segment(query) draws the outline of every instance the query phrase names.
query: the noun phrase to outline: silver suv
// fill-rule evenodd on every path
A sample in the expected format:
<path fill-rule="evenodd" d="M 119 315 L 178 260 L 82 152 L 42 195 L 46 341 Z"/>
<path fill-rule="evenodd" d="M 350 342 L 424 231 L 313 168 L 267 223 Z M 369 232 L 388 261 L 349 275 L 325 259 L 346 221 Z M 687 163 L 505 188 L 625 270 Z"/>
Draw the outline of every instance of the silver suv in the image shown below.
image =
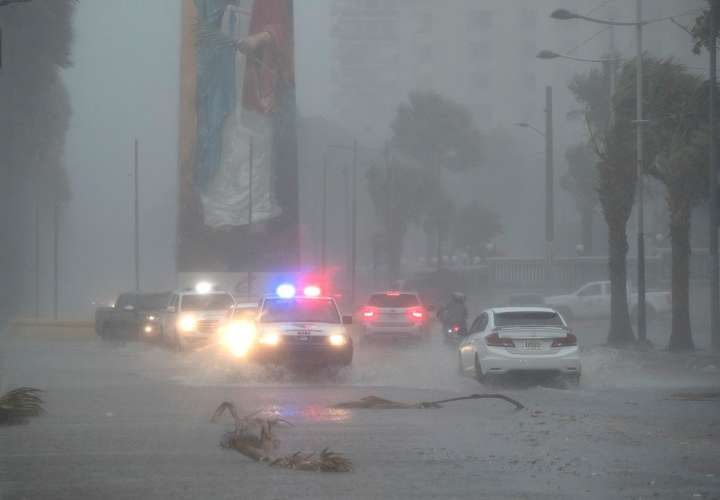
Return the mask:
<path fill-rule="evenodd" d="M 360 314 L 364 333 L 366 338 L 375 337 L 420 337 L 426 334 L 428 330 L 428 310 L 423 305 L 417 293 L 402 291 L 388 291 L 372 294 Z"/>

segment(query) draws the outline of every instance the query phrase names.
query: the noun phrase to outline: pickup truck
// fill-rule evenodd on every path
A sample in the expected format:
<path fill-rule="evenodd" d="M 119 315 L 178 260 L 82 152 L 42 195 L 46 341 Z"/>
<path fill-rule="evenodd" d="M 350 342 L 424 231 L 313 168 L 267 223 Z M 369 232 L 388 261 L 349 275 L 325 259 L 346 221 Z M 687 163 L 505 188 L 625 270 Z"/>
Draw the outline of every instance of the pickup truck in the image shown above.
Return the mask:
<path fill-rule="evenodd" d="M 235 305 L 235 300 L 230 293 L 220 290 L 211 289 L 199 291 L 198 289 L 177 290 L 171 294 L 169 302 L 160 314 L 159 326 L 161 329 L 160 340 L 179 352 L 200 344 L 208 344 L 217 338 L 220 328 L 229 315 L 231 310 Z"/>
<path fill-rule="evenodd" d="M 143 329 L 150 319 L 157 317 L 159 313 L 166 310 L 171 296 L 170 292 L 161 292 L 157 293 L 120 293 L 113 307 L 102 307 L 95 310 L 95 331 L 102 338 L 107 340 L 114 339 L 128 340 L 142 338 Z"/>
<path fill-rule="evenodd" d="M 611 298 L 610 281 L 600 281 L 587 283 L 574 292 L 566 295 L 551 296 L 545 298 L 545 304 L 557 310 L 566 320 L 575 319 L 589 319 L 606 318 L 610 316 Z M 670 292 L 647 291 L 646 296 L 646 312 L 648 320 L 652 319 L 658 314 L 669 312 L 672 306 L 672 298 Z M 628 285 L 628 303 L 631 315 L 635 316 L 637 311 L 638 294 Z"/>

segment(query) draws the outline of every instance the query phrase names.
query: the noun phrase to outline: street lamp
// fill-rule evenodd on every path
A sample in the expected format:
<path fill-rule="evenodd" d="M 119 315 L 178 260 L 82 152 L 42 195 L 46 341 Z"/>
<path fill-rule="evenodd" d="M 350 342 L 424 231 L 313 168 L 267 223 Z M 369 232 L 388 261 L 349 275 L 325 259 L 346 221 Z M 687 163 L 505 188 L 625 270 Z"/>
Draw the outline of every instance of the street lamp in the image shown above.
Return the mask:
<path fill-rule="evenodd" d="M 527 128 L 532 130 L 539 134 L 540 136 L 545 137 L 545 133 L 541 131 L 541 130 L 529 123 L 525 122 L 519 122 L 514 124 L 516 126 L 523 128 Z"/>
<path fill-rule="evenodd" d="M 646 318 L 646 301 L 644 227 L 644 147 L 643 126 L 646 122 L 643 118 L 643 62 L 642 27 L 651 22 L 656 22 L 664 19 L 649 21 L 642 21 L 642 0 L 636 0 L 636 22 L 623 22 L 599 19 L 576 14 L 565 9 L 558 9 L 552 12 L 550 18 L 561 20 L 579 19 L 611 26 L 633 26 L 636 30 L 636 136 L 637 186 L 638 208 L 637 213 L 638 237 L 638 338 L 641 343 L 647 343 Z"/>
<path fill-rule="evenodd" d="M 549 50 L 541 50 L 536 56 L 536 58 L 546 60 L 555 59 L 559 58 L 566 59 L 583 62 L 598 63 L 613 63 L 617 62 L 621 60 L 621 58 L 613 58 L 615 57 L 595 59 L 591 58 L 583 58 L 574 56 L 567 54 L 563 54 L 559 53 Z"/>

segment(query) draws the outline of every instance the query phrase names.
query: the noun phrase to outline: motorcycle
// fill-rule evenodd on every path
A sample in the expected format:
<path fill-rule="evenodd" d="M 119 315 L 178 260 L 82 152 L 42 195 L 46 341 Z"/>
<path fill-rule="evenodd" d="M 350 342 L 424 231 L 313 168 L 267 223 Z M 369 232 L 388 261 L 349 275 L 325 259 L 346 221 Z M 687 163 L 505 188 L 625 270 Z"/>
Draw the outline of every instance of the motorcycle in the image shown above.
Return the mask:
<path fill-rule="evenodd" d="M 462 340 L 467 334 L 467 326 L 460 323 L 456 323 L 443 324 L 443 329 L 444 339 L 446 343 L 459 344 Z"/>

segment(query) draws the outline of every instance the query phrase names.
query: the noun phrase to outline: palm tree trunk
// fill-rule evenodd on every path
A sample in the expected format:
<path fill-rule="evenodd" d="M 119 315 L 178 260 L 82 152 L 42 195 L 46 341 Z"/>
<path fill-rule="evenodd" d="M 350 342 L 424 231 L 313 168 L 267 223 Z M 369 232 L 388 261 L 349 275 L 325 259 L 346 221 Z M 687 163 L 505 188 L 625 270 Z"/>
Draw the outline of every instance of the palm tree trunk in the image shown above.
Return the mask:
<path fill-rule="evenodd" d="M 611 317 L 607 343 L 613 346 L 626 346 L 635 342 L 635 338 L 630 321 L 627 292 L 627 265 L 626 260 L 628 249 L 626 230 L 626 221 L 608 221 L 609 231 L 609 265 L 611 288 Z"/>
<path fill-rule="evenodd" d="M 672 293 L 672 329 L 668 349 L 672 351 L 690 351 L 694 350 L 690 320 L 689 279 L 689 266 L 691 250 L 690 245 L 690 210 L 688 202 L 673 202 L 672 199 L 676 196 L 671 196 L 670 206 L 671 218 L 670 228 L 672 252 L 672 270 L 671 277 L 672 283 L 671 287 Z M 679 194 L 684 198 L 686 194 Z"/>

